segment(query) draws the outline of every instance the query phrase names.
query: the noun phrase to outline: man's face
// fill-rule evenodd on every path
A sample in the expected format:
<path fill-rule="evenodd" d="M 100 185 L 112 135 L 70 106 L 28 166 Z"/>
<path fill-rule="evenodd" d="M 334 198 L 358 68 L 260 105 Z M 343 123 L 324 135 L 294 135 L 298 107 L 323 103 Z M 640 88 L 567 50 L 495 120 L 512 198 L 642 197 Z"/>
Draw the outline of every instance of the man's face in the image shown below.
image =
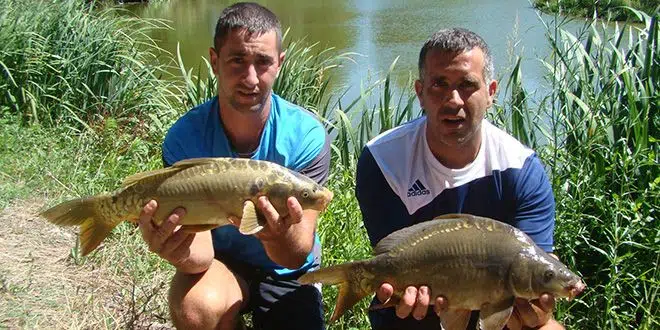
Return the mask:
<path fill-rule="evenodd" d="M 209 49 L 211 64 L 218 81 L 218 96 L 222 104 L 229 104 L 234 110 L 242 112 L 255 112 L 262 111 L 270 96 L 272 88 L 285 55 L 278 50 L 276 32 L 273 30 L 258 36 L 254 34 L 250 36 L 245 29 L 234 29 L 227 36 L 219 50 Z"/>
<path fill-rule="evenodd" d="M 415 88 L 420 104 L 427 116 L 427 138 L 429 145 L 434 146 L 439 149 L 450 147 L 459 147 L 471 142 L 480 143 L 481 134 L 480 130 L 481 124 L 487 110 L 492 104 L 497 85 L 496 80 L 486 83 L 483 76 L 484 62 L 484 54 L 480 48 L 476 47 L 466 52 L 451 52 L 436 50 L 429 51 L 426 55 L 424 68 L 421 79 L 415 82 Z"/>

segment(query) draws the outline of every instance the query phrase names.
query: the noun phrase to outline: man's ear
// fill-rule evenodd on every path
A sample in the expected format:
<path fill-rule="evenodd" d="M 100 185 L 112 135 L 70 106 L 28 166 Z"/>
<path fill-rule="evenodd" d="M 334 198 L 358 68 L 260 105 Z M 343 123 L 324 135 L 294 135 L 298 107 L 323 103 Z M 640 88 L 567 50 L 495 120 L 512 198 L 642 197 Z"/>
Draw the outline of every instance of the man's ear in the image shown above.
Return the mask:
<path fill-rule="evenodd" d="M 279 56 L 279 63 L 280 67 L 282 65 L 284 61 L 286 56 L 286 52 L 281 52 Z"/>
<path fill-rule="evenodd" d="M 496 80 L 493 80 L 489 83 L 488 88 L 489 100 L 491 105 L 492 105 L 497 89 L 498 83 Z"/>
<path fill-rule="evenodd" d="M 284 62 L 286 55 L 286 53 L 285 52 L 281 52 L 278 59 L 279 61 L 277 70 L 277 74 L 279 77 L 279 73 L 282 66 Z"/>
<path fill-rule="evenodd" d="M 414 85 L 416 94 L 418 98 L 419 103 L 421 108 L 424 109 L 423 98 L 422 99 L 423 91 L 423 82 L 419 79 L 415 81 Z"/>
<path fill-rule="evenodd" d="M 219 66 L 218 59 L 218 55 L 213 47 L 210 47 L 209 50 L 209 56 L 210 62 L 212 69 L 215 74 L 218 74 L 218 64 Z"/>

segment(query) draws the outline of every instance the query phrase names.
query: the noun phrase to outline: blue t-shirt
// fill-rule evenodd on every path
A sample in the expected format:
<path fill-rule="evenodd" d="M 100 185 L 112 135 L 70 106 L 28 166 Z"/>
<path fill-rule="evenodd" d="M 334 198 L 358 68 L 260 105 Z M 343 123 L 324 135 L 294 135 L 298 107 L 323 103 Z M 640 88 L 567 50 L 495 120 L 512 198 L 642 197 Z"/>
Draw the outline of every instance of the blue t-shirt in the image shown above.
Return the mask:
<path fill-rule="evenodd" d="M 422 117 L 384 133 L 371 140 L 364 149 L 357 166 L 356 194 L 372 246 L 376 245 L 381 239 L 395 231 L 443 214 L 454 213 L 466 213 L 491 218 L 513 225 L 528 234 L 534 242 L 547 252 L 553 252 L 553 241 L 555 204 L 552 190 L 542 164 L 534 152 L 506 133 L 484 120 L 482 124 L 482 144 L 475 160 L 464 168 L 452 169 L 443 166 L 431 153 L 426 138 L 426 117 Z M 379 323 L 395 320 L 394 312 L 391 308 L 368 312 L 373 326 L 378 327 Z"/>
<path fill-rule="evenodd" d="M 273 93 L 271 99 L 271 109 L 260 139 L 260 143 L 251 158 L 258 160 L 268 160 L 304 174 L 321 184 L 325 183 L 329 172 L 330 152 L 329 141 L 325 129 L 313 114 L 281 98 Z M 163 143 L 162 151 L 164 166 L 169 166 L 180 160 L 201 157 L 238 157 L 227 137 L 220 117 L 217 96 L 209 101 L 194 108 L 178 119 L 168 132 Z M 280 274 L 287 274 L 317 266 L 320 262 L 320 241 L 315 233 L 315 246 L 300 269 L 294 270 L 285 268 L 273 262 L 267 255 L 260 240 L 253 236 L 241 235 L 234 226 L 222 226 L 211 231 L 215 252 L 231 256 L 235 259 Z"/>

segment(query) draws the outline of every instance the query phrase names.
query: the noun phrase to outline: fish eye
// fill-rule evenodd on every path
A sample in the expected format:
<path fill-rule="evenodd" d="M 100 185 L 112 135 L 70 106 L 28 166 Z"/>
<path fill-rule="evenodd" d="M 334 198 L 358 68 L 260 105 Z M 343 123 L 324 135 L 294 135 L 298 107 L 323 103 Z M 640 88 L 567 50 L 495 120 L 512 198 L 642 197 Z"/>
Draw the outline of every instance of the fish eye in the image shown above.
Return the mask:
<path fill-rule="evenodd" d="M 550 282 L 555 276 L 555 272 L 551 270 L 547 270 L 544 272 L 543 279 L 545 283 Z"/>
<path fill-rule="evenodd" d="M 308 198 L 310 194 L 308 190 L 304 190 L 301 195 L 304 198 Z"/>

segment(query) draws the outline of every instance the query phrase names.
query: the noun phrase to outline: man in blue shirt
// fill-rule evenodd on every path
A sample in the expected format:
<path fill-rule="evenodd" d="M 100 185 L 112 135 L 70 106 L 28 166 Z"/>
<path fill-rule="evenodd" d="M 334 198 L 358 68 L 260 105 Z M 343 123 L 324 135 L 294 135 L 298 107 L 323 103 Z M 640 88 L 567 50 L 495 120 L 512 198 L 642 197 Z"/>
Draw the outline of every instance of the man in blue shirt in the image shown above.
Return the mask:
<path fill-rule="evenodd" d="M 484 119 L 486 111 L 492 104 L 498 83 L 493 78 L 493 62 L 487 46 L 481 37 L 465 29 L 449 29 L 436 32 L 422 48 L 419 58 L 419 79 L 415 83 L 415 89 L 425 116 L 388 131 L 371 140 L 364 149 L 357 166 L 356 194 L 371 243 L 374 247 L 382 238 L 399 229 L 449 213 L 467 213 L 496 219 L 523 229 L 544 251 L 553 252 L 554 211 L 555 205 L 552 190 L 542 165 L 534 152 Z M 441 318 L 455 319 L 457 315 L 448 315 L 444 308 L 450 304 L 438 293 L 430 292 L 427 286 L 405 288 L 404 295 L 395 307 L 369 311 L 369 318 L 374 329 L 439 329 Z M 532 303 L 522 300 L 517 301 L 508 325 L 509 329 L 516 330 L 525 327 L 541 327 L 545 329 L 564 329 L 550 315 L 555 300 L 545 293 L 541 299 Z M 388 301 L 394 289 L 385 282 L 379 289 L 372 304 Z M 471 318 L 468 329 L 475 329 L 477 313 L 461 315 L 466 322 Z M 434 299 L 434 312 L 429 312 L 430 299 Z"/>
<path fill-rule="evenodd" d="M 150 249 L 176 267 L 169 294 L 169 304 L 173 323 L 180 329 L 234 329 L 239 322 L 241 312 L 252 311 L 255 329 L 323 329 L 321 294 L 318 287 L 300 285 L 296 280 L 301 274 L 320 266 L 320 243 L 316 234 L 318 211 L 304 210 L 293 196 L 288 199 L 289 216 L 281 217 L 265 197 L 261 197 L 256 205 L 268 222 L 266 228 L 254 236 L 244 236 L 231 226 L 225 226 L 205 232 L 190 234 L 177 230 L 179 220 L 185 216 L 185 210 L 178 209 L 158 228 L 151 219 L 157 207 L 154 200 L 145 206 L 139 221 L 141 232 Z M 209 49 L 210 61 L 218 83 L 218 96 L 189 111 L 172 126 L 163 143 L 163 161 L 166 167 L 184 159 L 199 157 L 243 157 L 274 162 L 304 174 L 322 184 L 327 180 L 330 162 L 329 141 L 323 126 L 312 114 L 272 93 L 272 87 L 284 59 L 281 47 L 281 28 L 278 18 L 266 8 L 254 3 L 238 3 L 224 9 L 217 23 L 213 47 Z"/>

